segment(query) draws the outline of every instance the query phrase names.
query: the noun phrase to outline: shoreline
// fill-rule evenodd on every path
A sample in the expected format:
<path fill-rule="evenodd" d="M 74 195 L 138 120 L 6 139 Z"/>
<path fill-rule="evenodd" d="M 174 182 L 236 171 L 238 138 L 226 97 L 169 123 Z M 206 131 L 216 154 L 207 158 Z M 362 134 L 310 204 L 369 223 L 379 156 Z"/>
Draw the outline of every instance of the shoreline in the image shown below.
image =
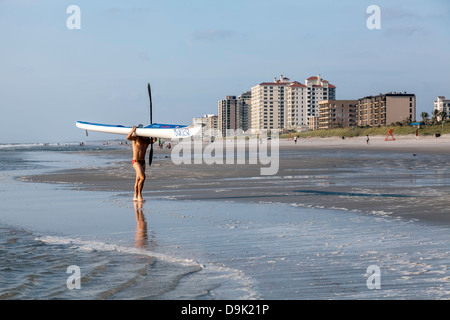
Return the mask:
<path fill-rule="evenodd" d="M 261 165 L 239 164 L 188 164 L 174 165 L 170 158 L 171 150 L 155 150 L 155 159 L 147 174 L 143 195 L 146 200 L 163 199 L 210 201 L 225 201 L 255 203 L 280 203 L 295 206 L 358 211 L 379 216 L 390 216 L 421 220 L 442 225 L 450 225 L 450 207 L 447 199 L 450 189 L 450 173 L 444 164 L 450 152 L 450 136 L 418 139 L 412 136 L 400 136 L 394 141 L 384 141 L 384 137 L 378 136 L 371 137 L 367 146 L 364 137 L 348 139 L 323 138 L 299 139 L 297 143 L 284 139 L 280 140 L 279 153 L 279 171 L 274 175 L 260 176 Z M 18 178 L 22 181 L 65 185 L 78 190 L 119 192 L 124 196 L 132 196 L 135 174 L 130 164 L 131 154 L 130 147 L 118 150 L 87 152 L 88 155 L 108 156 L 112 163 L 94 168 L 67 169 Z"/>

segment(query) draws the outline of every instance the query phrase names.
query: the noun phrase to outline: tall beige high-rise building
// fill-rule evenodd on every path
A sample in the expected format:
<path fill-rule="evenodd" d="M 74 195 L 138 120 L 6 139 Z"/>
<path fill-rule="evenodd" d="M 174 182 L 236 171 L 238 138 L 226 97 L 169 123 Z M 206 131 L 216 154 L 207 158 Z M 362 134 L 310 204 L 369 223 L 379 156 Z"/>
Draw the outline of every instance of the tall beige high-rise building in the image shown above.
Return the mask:
<path fill-rule="evenodd" d="M 416 100 L 414 94 L 390 92 L 385 94 L 380 94 L 376 96 L 369 96 L 359 99 L 358 98 L 357 111 L 357 126 L 386 126 L 396 122 L 402 122 L 406 120 L 413 122 L 416 118 Z"/>
<path fill-rule="evenodd" d="M 336 96 L 336 87 L 326 80 L 322 79 L 320 75 L 311 77 L 305 80 L 305 85 L 296 81 L 290 82 L 290 79 L 282 76 L 278 79 L 274 78 L 274 82 L 264 82 L 252 87 L 251 94 L 251 127 L 252 131 L 256 131 L 260 129 L 291 129 L 296 130 L 308 128 L 311 117 L 317 117 L 319 109 L 319 102 L 323 100 L 334 100 Z M 313 121 L 317 124 L 317 118 Z"/>
<path fill-rule="evenodd" d="M 306 85 L 295 81 L 290 83 L 289 87 L 286 87 L 286 93 L 285 97 L 286 101 L 285 116 L 285 127 L 291 129 L 295 129 L 299 124 L 303 125 L 308 122 L 302 121 L 306 113 L 306 112 L 302 107 L 306 102 L 307 96 L 305 91 Z"/>
<path fill-rule="evenodd" d="M 278 81 L 275 77 L 273 82 L 263 82 L 251 88 L 251 127 L 252 131 L 257 132 L 258 130 L 277 129 L 283 129 L 284 125 L 284 114 L 285 92 L 285 87 L 290 85 L 289 79 L 281 75 Z"/>

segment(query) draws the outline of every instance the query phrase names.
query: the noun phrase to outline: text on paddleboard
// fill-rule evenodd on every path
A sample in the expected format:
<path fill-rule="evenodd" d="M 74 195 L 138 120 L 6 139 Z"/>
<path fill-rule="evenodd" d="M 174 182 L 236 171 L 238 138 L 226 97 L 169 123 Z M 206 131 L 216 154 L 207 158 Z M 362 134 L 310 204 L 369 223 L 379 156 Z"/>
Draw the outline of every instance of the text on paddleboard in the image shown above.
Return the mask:
<path fill-rule="evenodd" d="M 186 137 L 190 136 L 189 129 L 181 128 L 177 129 L 174 129 L 174 133 L 176 137 Z"/>

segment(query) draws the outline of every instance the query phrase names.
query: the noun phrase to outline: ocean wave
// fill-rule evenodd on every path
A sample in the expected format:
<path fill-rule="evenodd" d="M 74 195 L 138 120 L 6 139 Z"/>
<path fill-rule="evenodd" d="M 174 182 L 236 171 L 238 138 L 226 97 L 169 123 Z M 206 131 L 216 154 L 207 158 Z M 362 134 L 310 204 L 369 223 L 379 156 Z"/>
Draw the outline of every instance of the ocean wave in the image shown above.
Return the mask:
<path fill-rule="evenodd" d="M 111 244 L 103 242 L 70 238 L 58 236 L 44 236 L 42 237 L 37 237 L 35 240 L 43 242 L 49 244 L 68 245 L 79 250 L 92 251 L 114 251 L 122 253 L 143 255 L 159 259 L 166 262 L 177 263 L 187 266 L 197 266 L 202 267 L 202 265 L 195 261 L 190 259 L 179 258 L 145 249 L 133 247 L 129 247 L 115 244 Z"/>

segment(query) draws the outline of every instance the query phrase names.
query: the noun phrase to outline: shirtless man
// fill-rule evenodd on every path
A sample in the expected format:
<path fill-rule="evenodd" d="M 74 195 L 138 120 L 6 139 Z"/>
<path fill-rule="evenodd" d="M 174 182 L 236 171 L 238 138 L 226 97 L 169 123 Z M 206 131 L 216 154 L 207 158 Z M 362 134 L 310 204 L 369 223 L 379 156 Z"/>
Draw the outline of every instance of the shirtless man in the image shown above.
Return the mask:
<path fill-rule="evenodd" d="M 136 179 L 135 186 L 134 201 L 144 201 L 142 194 L 142 190 L 144 185 L 145 177 L 145 156 L 148 146 L 156 141 L 156 138 L 150 138 L 137 136 L 135 132 L 136 128 L 134 125 L 132 129 L 126 138 L 132 142 L 133 154 L 132 165 L 136 172 Z"/>

